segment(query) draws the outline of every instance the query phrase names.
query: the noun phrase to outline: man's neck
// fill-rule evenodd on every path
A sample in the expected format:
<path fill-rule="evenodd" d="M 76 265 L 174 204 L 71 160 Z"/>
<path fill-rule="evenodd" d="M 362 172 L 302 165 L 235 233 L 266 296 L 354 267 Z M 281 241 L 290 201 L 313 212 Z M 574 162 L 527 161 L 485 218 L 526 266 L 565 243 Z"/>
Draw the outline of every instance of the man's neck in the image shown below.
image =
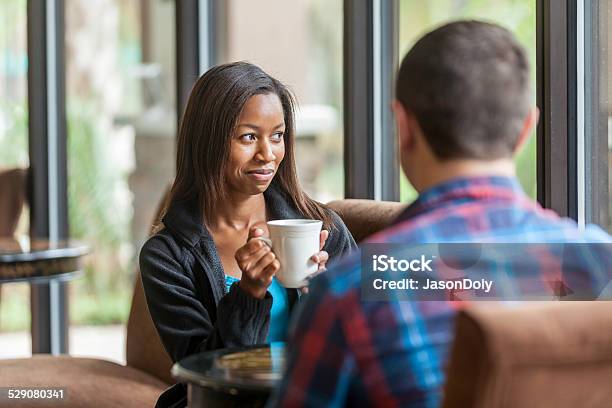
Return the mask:
<path fill-rule="evenodd" d="M 513 177 L 516 175 L 514 162 L 510 159 L 503 159 L 487 161 L 477 160 L 465 160 L 451 160 L 440 162 L 426 168 L 419 172 L 418 179 L 413 183 L 418 192 L 421 193 L 431 188 L 457 178 L 491 176 L 498 176 Z"/>

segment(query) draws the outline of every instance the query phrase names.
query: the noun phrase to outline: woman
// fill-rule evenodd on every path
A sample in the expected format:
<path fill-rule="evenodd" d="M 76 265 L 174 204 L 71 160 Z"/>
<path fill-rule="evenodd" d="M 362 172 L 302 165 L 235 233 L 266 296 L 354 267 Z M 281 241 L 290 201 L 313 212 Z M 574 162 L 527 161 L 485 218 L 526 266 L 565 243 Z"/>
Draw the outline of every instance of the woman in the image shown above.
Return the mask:
<path fill-rule="evenodd" d="M 311 258 L 323 270 L 328 257 L 340 256 L 355 248 L 355 242 L 339 217 L 329 209 L 309 198 L 300 188 L 295 167 L 294 101 L 285 86 L 252 64 L 239 62 L 213 67 L 195 83 L 182 119 L 178 139 L 176 176 L 163 222 L 164 228 L 146 242 L 140 254 L 140 267 L 149 310 L 162 341 L 173 362 L 201 351 L 284 340 L 291 309 L 299 295 L 299 290 L 282 288 L 273 277 L 280 265 L 269 247 L 255 237 L 268 235 L 266 221 L 275 219 L 306 218 L 322 220 L 321 251 Z M 168 405 L 178 397 L 184 397 L 184 390 L 174 387 L 162 394 L 158 405 Z"/>

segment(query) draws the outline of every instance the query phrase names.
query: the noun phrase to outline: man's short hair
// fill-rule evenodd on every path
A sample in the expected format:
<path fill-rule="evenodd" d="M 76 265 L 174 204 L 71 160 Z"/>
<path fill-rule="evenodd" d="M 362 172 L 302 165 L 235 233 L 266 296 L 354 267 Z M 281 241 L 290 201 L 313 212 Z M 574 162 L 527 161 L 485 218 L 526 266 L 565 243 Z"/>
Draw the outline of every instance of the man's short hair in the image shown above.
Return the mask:
<path fill-rule="evenodd" d="M 399 70 L 396 87 L 397 98 L 406 109 L 414 113 L 428 143 L 439 159 L 461 158 L 484 159 L 495 159 L 511 156 L 531 105 L 531 92 L 529 63 L 523 48 L 509 31 L 497 25 L 476 21 L 458 21 L 443 26 L 427 34 L 419 40 L 403 59 Z"/>

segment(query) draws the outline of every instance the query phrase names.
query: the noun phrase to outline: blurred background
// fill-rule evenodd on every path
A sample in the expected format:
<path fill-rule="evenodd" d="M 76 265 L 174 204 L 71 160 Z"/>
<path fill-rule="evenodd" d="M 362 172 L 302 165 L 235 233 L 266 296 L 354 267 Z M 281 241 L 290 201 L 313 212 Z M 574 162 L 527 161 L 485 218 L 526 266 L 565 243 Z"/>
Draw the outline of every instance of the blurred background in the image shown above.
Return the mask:
<path fill-rule="evenodd" d="M 176 78 L 175 2 L 171 0 L 65 0 L 66 84 L 68 128 L 69 224 L 71 236 L 89 243 L 94 250 L 87 258 L 84 277 L 70 283 L 70 354 L 98 356 L 124 363 L 124 326 L 129 310 L 138 251 L 147 235 L 157 202 L 173 176 L 177 115 L 175 86 Z M 299 176 L 306 190 L 316 199 L 324 202 L 344 196 L 343 147 L 343 0 L 227 0 L 219 62 L 246 60 L 258 64 L 291 87 L 299 102 L 297 127 Z M 28 166 L 26 0 L 1 0 L 0 5 L 0 167 Z M 399 0 L 399 52 L 400 58 L 424 32 L 445 21 L 461 18 L 485 19 L 499 23 L 514 32 L 525 47 L 531 59 L 534 84 L 536 71 L 536 0 Z M 30 356 L 29 319 L 29 288 L 25 283 L 3 286 L 0 307 L 0 358 Z M 536 196 L 536 161 L 535 136 L 518 157 L 519 178 L 528 195 Z M 402 175 L 401 182 L 401 201 L 408 202 L 415 198 L 415 192 Z M 17 234 L 28 234 L 28 214 L 25 210 Z"/>

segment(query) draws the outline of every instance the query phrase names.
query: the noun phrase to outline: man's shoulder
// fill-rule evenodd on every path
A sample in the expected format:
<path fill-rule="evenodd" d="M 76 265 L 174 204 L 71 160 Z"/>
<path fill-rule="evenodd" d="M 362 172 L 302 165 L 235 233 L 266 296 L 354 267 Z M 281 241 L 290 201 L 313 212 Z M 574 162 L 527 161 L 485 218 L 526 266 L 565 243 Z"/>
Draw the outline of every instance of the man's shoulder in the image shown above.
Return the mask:
<path fill-rule="evenodd" d="M 359 290 L 361 282 L 362 252 L 363 245 L 376 244 L 428 244 L 462 242 L 503 243 L 612 243 L 612 237 L 606 232 L 596 225 L 588 225 L 584 228 L 579 228 L 573 219 L 559 217 L 549 209 L 531 212 L 525 212 L 524 224 L 507 225 L 503 228 L 493 228 L 480 231 L 454 231 L 450 228 L 453 224 L 452 220 L 442 229 L 429 228 L 432 218 L 423 218 L 417 217 L 400 222 L 372 235 L 360 245 L 359 249 L 347 256 L 335 262 L 331 263 L 328 270 L 313 280 L 314 287 L 325 287 L 326 292 L 332 296 L 342 297 L 355 290 Z"/>
<path fill-rule="evenodd" d="M 375 243 L 417 243 L 470 242 L 581 242 L 611 242 L 612 238 L 609 234 L 596 225 L 588 225 L 581 229 L 573 219 L 561 217 L 551 210 L 535 206 L 528 208 L 519 208 L 511 206 L 500 206 L 482 207 L 482 211 L 438 211 L 421 216 L 405 219 L 369 237 L 366 242 Z"/>

